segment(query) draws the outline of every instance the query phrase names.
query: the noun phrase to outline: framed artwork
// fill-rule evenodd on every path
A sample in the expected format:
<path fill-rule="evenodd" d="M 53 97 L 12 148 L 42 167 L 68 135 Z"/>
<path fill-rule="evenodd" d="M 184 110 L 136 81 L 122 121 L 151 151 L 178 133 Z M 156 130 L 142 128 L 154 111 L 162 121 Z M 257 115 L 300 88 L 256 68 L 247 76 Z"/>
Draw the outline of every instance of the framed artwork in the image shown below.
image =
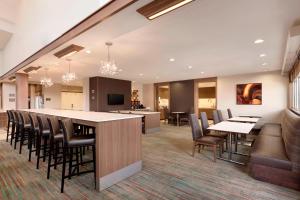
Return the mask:
<path fill-rule="evenodd" d="M 236 93 L 236 100 L 238 105 L 261 105 L 262 103 L 262 83 L 249 83 L 245 84 L 237 84 Z"/>

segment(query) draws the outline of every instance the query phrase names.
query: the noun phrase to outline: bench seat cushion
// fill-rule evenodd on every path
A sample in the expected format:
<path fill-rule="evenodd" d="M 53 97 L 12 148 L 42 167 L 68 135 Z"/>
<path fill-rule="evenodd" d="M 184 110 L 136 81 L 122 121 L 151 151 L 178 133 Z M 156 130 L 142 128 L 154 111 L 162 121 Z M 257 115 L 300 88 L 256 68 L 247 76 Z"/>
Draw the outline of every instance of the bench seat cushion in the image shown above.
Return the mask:
<path fill-rule="evenodd" d="M 265 123 L 260 132 L 260 135 L 265 135 L 279 137 L 283 136 L 281 134 L 281 126 L 280 124 L 272 123 Z"/>
<path fill-rule="evenodd" d="M 288 158 L 285 151 L 284 143 L 281 137 L 277 137 L 265 135 L 260 135 L 256 140 L 253 147 L 251 154 L 251 158 L 250 162 L 253 164 L 257 164 L 264 165 L 272 167 L 277 168 L 288 170 L 292 170 L 292 164 Z"/>

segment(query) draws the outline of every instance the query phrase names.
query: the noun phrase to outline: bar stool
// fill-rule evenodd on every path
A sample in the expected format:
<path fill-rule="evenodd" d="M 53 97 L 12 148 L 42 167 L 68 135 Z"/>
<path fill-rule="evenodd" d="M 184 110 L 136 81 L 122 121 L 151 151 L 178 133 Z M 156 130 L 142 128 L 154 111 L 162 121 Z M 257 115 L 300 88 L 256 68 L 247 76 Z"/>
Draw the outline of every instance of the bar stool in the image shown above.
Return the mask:
<path fill-rule="evenodd" d="M 15 132 L 13 138 L 14 136 L 14 149 L 16 149 L 17 144 L 21 139 L 21 120 L 19 114 L 19 112 L 17 111 L 12 112 L 14 113 L 15 125 Z"/>
<path fill-rule="evenodd" d="M 9 136 L 12 137 L 12 131 L 14 124 L 14 120 L 12 114 L 10 110 L 7 110 L 7 115 L 8 119 L 7 124 L 7 133 L 6 142 L 10 141 L 9 140 Z M 10 130 L 11 127 L 11 132 Z"/>
<path fill-rule="evenodd" d="M 15 111 L 13 110 L 10 111 L 13 121 L 11 133 L 10 144 L 13 145 L 13 141 L 15 137 L 16 129 L 18 122 L 15 116 Z"/>
<path fill-rule="evenodd" d="M 48 117 L 47 120 L 49 125 L 50 131 L 50 148 L 48 156 L 48 162 L 47 175 L 47 179 L 51 178 L 50 177 L 50 168 L 53 167 L 54 167 L 55 170 L 57 166 L 57 164 L 62 164 L 57 162 L 58 158 L 59 150 L 59 144 L 62 143 L 63 143 L 63 134 L 60 127 L 59 121 L 57 117 Z M 51 159 L 53 155 L 54 160 L 54 164 L 51 163 Z"/>
<path fill-rule="evenodd" d="M 37 118 L 39 126 L 39 130 L 37 138 L 37 163 L 36 168 L 39 169 L 39 163 L 41 158 L 43 158 L 43 162 L 45 162 L 47 154 L 48 148 L 48 140 L 50 136 L 50 132 L 49 125 L 45 116 L 41 115 L 38 115 Z M 43 154 L 42 157 L 40 152 L 43 147 Z M 42 143 L 43 140 L 43 145 Z"/>
<path fill-rule="evenodd" d="M 62 126 L 63 130 L 64 141 L 63 146 L 63 167 L 62 172 L 61 189 L 61 193 L 63 193 L 64 189 L 64 180 L 65 178 L 69 178 L 69 179 L 74 175 L 79 175 L 81 174 L 93 172 L 94 174 L 95 188 L 96 186 L 96 165 L 95 144 L 95 138 L 94 138 L 90 136 L 84 136 L 82 135 L 76 136 L 74 130 L 74 126 L 71 120 L 72 119 L 66 119 L 61 121 Z M 93 158 L 92 160 L 87 161 L 79 163 L 78 156 L 78 148 L 84 147 L 88 147 L 86 146 L 92 146 Z M 89 163 L 93 162 L 93 170 L 88 170 L 79 172 L 79 166 L 83 164 Z M 68 151 L 69 153 L 69 170 L 68 175 L 65 175 L 67 157 Z M 75 166 L 73 163 L 73 153 L 74 147 L 76 150 L 76 157 L 77 157 Z M 77 170 L 76 174 L 73 173 L 73 167 Z"/>
<path fill-rule="evenodd" d="M 20 129 L 20 139 L 19 154 L 23 153 L 22 152 L 22 149 L 23 145 L 26 140 L 28 141 L 29 135 L 31 130 L 31 126 L 28 113 L 26 112 L 19 112 L 20 120 L 19 119 Z"/>
<path fill-rule="evenodd" d="M 37 142 L 38 144 L 37 140 L 39 133 L 39 127 L 36 114 L 30 113 L 29 116 L 31 126 L 31 130 L 28 141 L 29 145 L 29 160 L 27 161 L 31 161 L 31 156 L 32 152 L 36 152 L 36 156 L 37 154 Z M 33 143 L 35 148 L 36 149 L 31 148 L 33 147 Z"/>

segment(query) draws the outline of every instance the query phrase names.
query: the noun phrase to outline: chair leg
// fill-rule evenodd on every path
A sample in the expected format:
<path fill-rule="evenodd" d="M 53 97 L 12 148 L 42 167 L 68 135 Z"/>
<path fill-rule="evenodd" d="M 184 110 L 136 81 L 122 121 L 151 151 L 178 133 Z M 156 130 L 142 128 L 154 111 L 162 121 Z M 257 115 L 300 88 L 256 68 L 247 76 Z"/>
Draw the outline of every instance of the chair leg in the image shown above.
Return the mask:
<path fill-rule="evenodd" d="M 28 140 L 29 152 L 29 157 L 28 161 L 31 161 L 32 148 L 33 144 L 34 132 L 30 131 L 32 132 L 29 132 L 28 138 L 29 136 Z"/>
<path fill-rule="evenodd" d="M 41 147 L 41 136 L 38 135 L 37 139 L 37 143 L 36 146 L 37 144 L 36 148 L 37 158 L 36 169 L 39 169 L 40 153 Z"/>
<path fill-rule="evenodd" d="M 71 179 L 72 172 L 72 168 L 73 156 L 73 148 L 71 148 L 73 147 L 69 148 L 69 171 L 68 178 Z"/>
<path fill-rule="evenodd" d="M 65 175 L 66 161 L 66 154 L 67 148 L 65 147 L 63 147 L 63 164 L 62 169 L 61 184 L 61 193 L 65 192 L 64 191 L 64 183 Z"/>
<path fill-rule="evenodd" d="M 57 169 L 57 159 L 59 152 L 59 143 L 58 141 L 55 145 L 55 149 L 54 160 L 54 169 Z"/>
<path fill-rule="evenodd" d="M 8 142 L 9 135 L 10 121 L 8 119 L 7 129 L 7 133 L 6 142 Z"/>
<path fill-rule="evenodd" d="M 196 142 L 193 143 L 192 153 L 192 157 L 194 157 L 194 155 L 196 147 Z"/>
<path fill-rule="evenodd" d="M 19 131 L 17 126 L 16 130 L 17 128 L 16 132 L 14 144 L 14 149 L 16 149 L 16 147 L 19 137 Z"/>
<path fill-rule="evenodd" d="M 14 137 L 15 137 L 15 126 L 13 123 L 12 128 L 11 132 L 12 130 L 10 141 L 10 145 L 12 145 Z"/>
<path fill-rule="evenodd" d="M 23 153 L 22 152 L 22 148 L 24 141 L 24 136 L 25 132 L 23 128 L 21 131 L 21 136 L 19 150 L 19 154 Z"/>
<path fill-rule="evenodd" d="M 44 137 L 43 142 L 44 142 L 43 151 L 43 162 L 47 161 L 46 160 L 47 149 L 48 139 L 47 137 Z"/>
<path fill-rule="evenodd" d="M 79 149 L 77 149 L 81 147 L 76 147 L 76 161 L 77 167 L 76 165 L 77 170 L 76 168 L 77 172 L 78 177 L 79 175 Z"/>
<path fill-rule="evenodd" d="M 48 160 L 47 175 L 47 179 L 51 178 L 50 177 L 51 160 L 53 149 L 54 143 L 53 145 L 53 140 L 51 137 L 50 142 L 50 148 L 48 154 Z"/>
<path fill-rule="evenodd" d="M 95 190 L 97 186 L 96 173 L 96 152 L 95 145 L 92 146 L 93 156 L 93 162 L 94 174 L 95 188 Z"/>

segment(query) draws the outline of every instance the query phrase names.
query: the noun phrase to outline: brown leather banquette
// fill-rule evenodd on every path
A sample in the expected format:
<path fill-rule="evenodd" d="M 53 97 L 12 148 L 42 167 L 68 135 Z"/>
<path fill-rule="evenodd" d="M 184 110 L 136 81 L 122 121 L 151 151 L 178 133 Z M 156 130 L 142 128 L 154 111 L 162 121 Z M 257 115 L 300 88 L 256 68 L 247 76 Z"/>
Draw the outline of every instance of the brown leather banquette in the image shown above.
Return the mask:
<path fill-rule="evenodd" d="M 300 191 L 300 116 L 287 109 L 283 113 L 282 119 L 280 124 L 265 124 L 261 130 L 260 133 L 255 142 L 252 149 L 250 163 L 250 172 L 253 177 L 259 180 L 283 186 L 295 189 Z"/>

